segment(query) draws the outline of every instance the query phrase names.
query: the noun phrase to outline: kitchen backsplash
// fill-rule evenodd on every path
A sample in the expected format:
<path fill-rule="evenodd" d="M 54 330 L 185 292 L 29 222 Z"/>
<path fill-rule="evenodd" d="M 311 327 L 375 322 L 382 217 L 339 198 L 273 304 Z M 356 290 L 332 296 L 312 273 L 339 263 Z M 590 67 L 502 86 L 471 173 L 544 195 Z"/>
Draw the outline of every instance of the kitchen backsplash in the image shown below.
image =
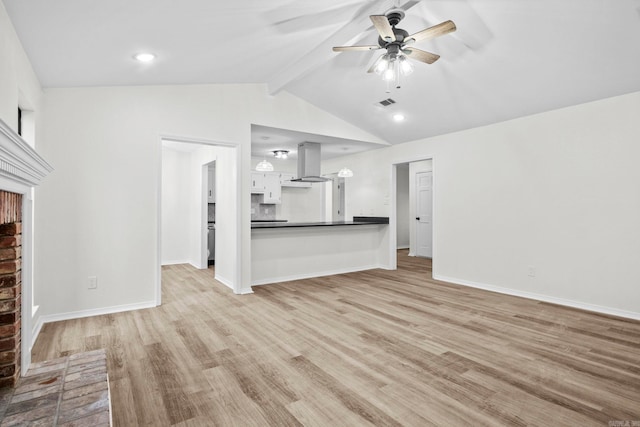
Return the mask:
<path fill-rule="evenodd" d="M 260 203 L 263 199 L 264 196 L 260 194 L 251 194 L 251 221 L 260 220 L 276 220 L 276 204 L 262 204 Z"/>
<path fill-rule="evenodd" d="M 215 204 L 213 203 L 209 203 L 208 206 L 208 222 L 215 222 Z"/>

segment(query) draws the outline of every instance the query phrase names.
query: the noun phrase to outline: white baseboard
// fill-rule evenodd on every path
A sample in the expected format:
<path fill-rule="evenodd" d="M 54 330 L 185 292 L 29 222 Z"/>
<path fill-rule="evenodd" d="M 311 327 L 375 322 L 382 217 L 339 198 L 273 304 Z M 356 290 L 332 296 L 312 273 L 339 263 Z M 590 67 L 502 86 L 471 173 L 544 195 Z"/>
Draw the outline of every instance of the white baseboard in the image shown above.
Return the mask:
<path fill-rule="evenodd" d="M 33 348 L 33 347 L 40 332 L 44 323 L 39 316 L 32 330 L 32 339 L 30 343 L 29 344 L 29 352 L 32 352 Z"/>
<path fill-rule="evenodd" d="M 398 250 L 403 249 L 410 249 L 410 246 L 408 245 L 398 245 L 397 248 Z"/>
<path fill-rule="evenodd" d="M 178 261 L 163 261 L 161 264 L 161 266 L 180 265 L 181 264 L 189 264 L 193 265 L 191 261 L 189 260 L 180 260 Z"/>
<path fill-rule="evenodd" d="M 219 282 L 232 289 L 233 291 L 234 287 L 234 286 L 232 282 L 224 277 L 221 276 L 216 273 L 214 279 Z"/>
<path fill-rule="evenodd" d="M 409 252 L 408 256 L 415 257 L 415 253 L 411 252 Z"/>
<path fill-rule="evenodd" d="M 254 293 L 251 287 L 247 288 L 244 288 L 237 292 L 236 293 L 236 294 L 241 295 L 253 294 Z"/>
<path fill-rule="evenodd" d="M 277 278 L 264 279 L 252 281 L 251 286 L 258 286 L 290 281 L 307 279 L 326 276 L 343 274 L 374 269 L 383 269 L 390 270 L 389 266 L 379 265 L 371 265 L 369 266 L 364 266 L 353 268 L 349 268 L 325 271 L 296 275 L 276 277 Z"/>
<path fill-rule="evenodd" d="M 33 329 L 32 340 L 29 347 L 32 348 L 44 324 L 54 322 L 102 315 L 151 308 L 158 306 L 155 301 L 149 301 L 147 302 L 135 303 L 116 306 L 93 309 L 49 315 L 39 316 Z"/>
<path fill-rule="evenodd" d="M 638 320 L 640 320 L 640 313 L 617 309 L 615 308 L 597 305 L 545 295 L 496 286 L 444 276 L 434 275 L 434 279 L 442 281 L 504 294 L 565 306 L 599 313 Z"/>

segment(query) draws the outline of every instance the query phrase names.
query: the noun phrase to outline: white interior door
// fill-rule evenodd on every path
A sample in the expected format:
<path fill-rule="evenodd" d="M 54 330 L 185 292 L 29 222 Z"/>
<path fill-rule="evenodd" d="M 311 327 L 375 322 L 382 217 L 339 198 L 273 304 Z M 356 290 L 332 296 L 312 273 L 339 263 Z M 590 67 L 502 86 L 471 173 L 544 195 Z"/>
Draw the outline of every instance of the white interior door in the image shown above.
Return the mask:
<path fill-rule="evenodd" d="M 433 189 L 432 183 L 433 179 L 432 172 L 420 172 L 416 174 L 416 256 L 432 258 L 433 253 L 432 249 L 433 229 L 432 219 L 433 201 L 432 197 Z"/>
<path fill-rule="evenodd" d="M 345 221 L 345 178 L 336 178 L 332 180 L 332 221 Z"/>

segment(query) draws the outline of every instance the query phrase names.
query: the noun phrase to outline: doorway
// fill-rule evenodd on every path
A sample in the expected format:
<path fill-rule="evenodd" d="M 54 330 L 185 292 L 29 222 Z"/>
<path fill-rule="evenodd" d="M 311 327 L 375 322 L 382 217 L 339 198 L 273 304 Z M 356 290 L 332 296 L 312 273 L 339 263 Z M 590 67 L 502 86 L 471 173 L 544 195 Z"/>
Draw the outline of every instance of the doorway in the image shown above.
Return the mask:
<path fill-rule="evenodd" d="M 435 166 L 435 159 L 431 156 L 415 159 L 411 159 L 392 164 L 390 227 L 391 232 L 389 242 L 390 259 L 395 260 L 398 249 L 404 249 L 409 248 L 408 255 L 413 257 L 418 256 L 435 260 L 436 254 L 435 236 L 437 231 L 434 226 L 435 222 L 435 188 L 434 183 L 436 179 Z M 418 201 L 418 187 L 421 187 L 422 199 Z M 391 263 L 392 270 L 397 267 L 396 263 Z M 428 171 L 429 175 L 417 175 Z M 418 215 L 418 203 L 422 205 Z M 420 183 L 417 177 L 421 177 Z M 425 223 L 429 225 L 427 229 Z"/>
<path fill-rule="evenodd" d="M 161 286 L 162 266 L 172 264 L 190 264 L 199 269 L 208 268 L 208 259 L 210 203 L 215 203 L 215 217 L 216 230 L 214 236 L 217 247 L 225 247 L 225 251 L 218 251 L 215 258 L 215 280 L 239 293 L 241 289 L 241 258 L 238 254 L 240 250 L 240 201 L 239 181 L 240 158 L 237 144 L 216 143 L 207 141 L 170 137 L 163 137 L 161 141 L 161 153 L 158 238 L 158 272 L 156 288 L 157 305 L 161 304 Z M 215 165 L 215 172 L 211 175 L 216 177 L 213 189 L 211 185 L 209 167 Z"/>
<path fill-rule="evenodd" d="M 207 185 L 202 187 L 206 189 L 206 203 L 203 203 L 207 210 L 206 214 L 207 218 L 207 248 L 205 253 L 207 261 L 206 263 L 209 268 L 215 264 L 215 235 L 216 191 L 216 162 L 215 160 L 205 165 L 204 173 L 206 174 L 206 179 Z"/>

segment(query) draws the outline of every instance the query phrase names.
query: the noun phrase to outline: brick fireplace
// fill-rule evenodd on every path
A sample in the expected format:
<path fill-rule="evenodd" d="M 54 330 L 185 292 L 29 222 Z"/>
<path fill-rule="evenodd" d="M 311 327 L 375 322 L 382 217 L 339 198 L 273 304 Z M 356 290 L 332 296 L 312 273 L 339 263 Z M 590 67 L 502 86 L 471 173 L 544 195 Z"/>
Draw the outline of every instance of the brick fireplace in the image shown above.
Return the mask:
<path fill-rule="evenodd" d="M 0 388 L 14 386 L 20 375 L 25 373 L 31 363 L 30 352 L 33 330 L 33 306 L 32 279 L 33 259 L 32 255 L 33 243 L 32 223 L 33 213 L 32 189 L 52 170 L 51 166 L 38 155 L 34 149 L 30 146 L 5 123 L 0 119 Z"/>
<path fill-rule="evenodd" d="M 14 386 L 20 374 L 21 328 L 21 271 L 22 195 L 4 191 L 0 191 L 0 387 Z"/>

